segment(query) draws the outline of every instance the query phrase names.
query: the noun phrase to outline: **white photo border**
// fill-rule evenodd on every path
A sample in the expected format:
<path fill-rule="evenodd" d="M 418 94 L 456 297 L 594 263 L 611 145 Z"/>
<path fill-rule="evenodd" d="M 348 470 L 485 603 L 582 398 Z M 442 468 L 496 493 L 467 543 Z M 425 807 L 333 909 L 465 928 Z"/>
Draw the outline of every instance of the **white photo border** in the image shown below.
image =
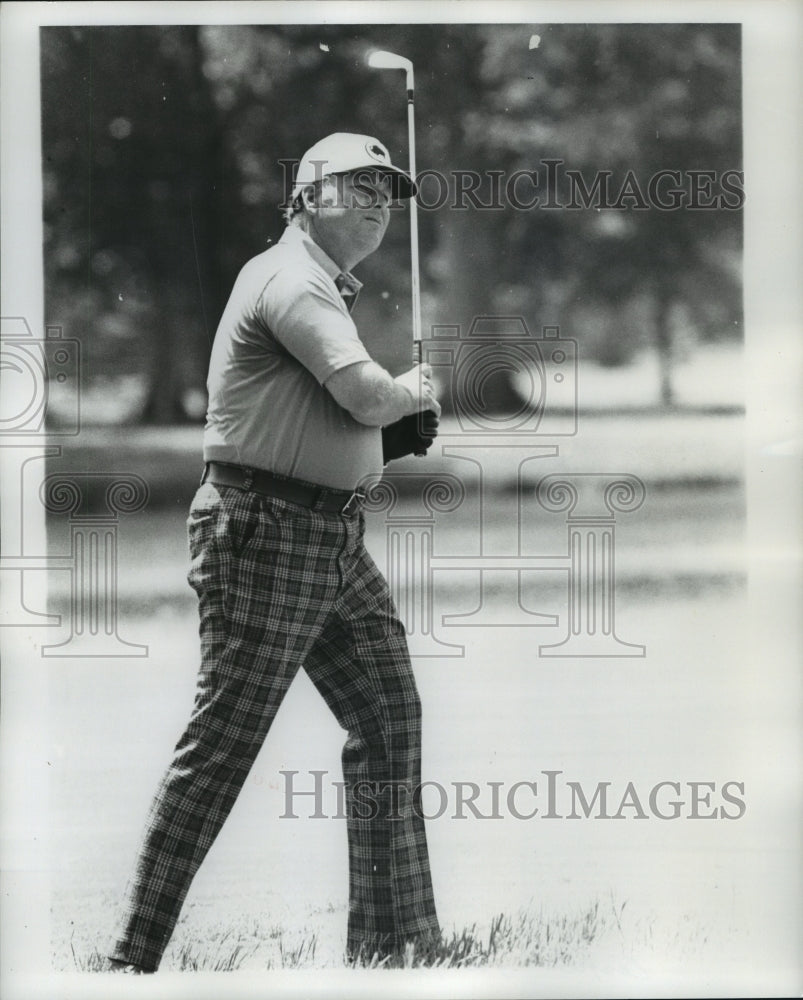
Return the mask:
<path fill-rule="evenodd" d="M 38 27 L 58 24 L 487 22 L 491 23 L 737 22 L 743 25 L 745 220 L 744 286 L 748 400 L 745 463 L 748 491 L 748 541 L 752 659 L 769 714 L 755 721 L 766 746 L 764 805 L 778 816 L 774 850 L 787 852 L 789 872 L 788 897 L 765 901 L 787 914 L 790 949 L 803 928 L 799 890 L 803 836 L 801 696 L 803 505 L 803 209 L 803 134 L 801 130 L 803 6 L 778 0 L 639 2 L 635 0 L 545 0 L 541 2 L 312 2 L 160 3 L 5 3 L 0 13 L 2 56 L 2 315 L 24 315 L 35 329 L 44 326 L 43 306 Z M 385 996 L 444 997 L 793 995 L 803 990 L 803 957 L 790 950 L 790 970 L 766 967 L 757 953 L 754 981 L 734 980 L 726 970 L 712 969 L 709 983 L 687 982 L 681 970 L 669 980 L 616 969 L 607 975 L 550 969 L 353 973 L 343 971 L 271 973 L 270 982 L 245 974 L 160 974 L 155 982 L 110 981 L 99 975 L 55 975 L 49 972 L 48 860 L 46 837 L 47 775 L 42 748 L 47 745 L 46 672 L 31 667 L 32 636 L 3 634 L 2 775 L 3 857 L 2 929 L 4 942 L 1 993 L 10 1000 L 32 997 L 186 996 L 191 975 L 193 997 L 292 997 L 373 997 L 379 988 Z M 15 527 L 3 524 L 5 539 Z"/>

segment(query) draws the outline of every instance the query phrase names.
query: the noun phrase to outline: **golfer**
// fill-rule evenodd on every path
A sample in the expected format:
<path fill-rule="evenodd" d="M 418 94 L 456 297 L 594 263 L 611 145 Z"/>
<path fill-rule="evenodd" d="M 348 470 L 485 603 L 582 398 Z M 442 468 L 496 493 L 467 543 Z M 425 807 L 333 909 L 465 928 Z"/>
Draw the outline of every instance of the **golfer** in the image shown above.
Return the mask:
<path fill-rule="evenodd" d="M 396 379 L 370 358 L 349 315 L 361 286 L 350 270 L 380 246 L 389 221 L 389 201 L 415 195 L 413 178 L 392 164 L 386 146 L 371 136 L 337 133 L 318 142 L 303 156 L 285 215 L 287 227 L 277 244 L 247 263 L 238 276 L 217 331 L 208 376 L 209 406 L 204 437 L 205 471 L 188 516 L 191 565 L 188 578 L 199 600 L 201 664 L 192 714 L 153 800 L 109 956 L 109 969 L 130 972 L 157 970 L 193 878 L 231 810 L 291 682 L 302 666 L 347 734 L 342 759 L 346 789 L 349 874 L 348 957 L 385 953 L 439 935 L 422 814 L 408 795 L 390 795 L 394 785 L 416 790 L 420 784 L 421 710 L 405 636 L 384 579 L 365 550 L 361 484 L 393 458 L 425 450 L 433 441 L 440 411 L 427 366 L 415 366 Z M 376 792 L 376 815 L 365 819 L 364 789 Z"/>

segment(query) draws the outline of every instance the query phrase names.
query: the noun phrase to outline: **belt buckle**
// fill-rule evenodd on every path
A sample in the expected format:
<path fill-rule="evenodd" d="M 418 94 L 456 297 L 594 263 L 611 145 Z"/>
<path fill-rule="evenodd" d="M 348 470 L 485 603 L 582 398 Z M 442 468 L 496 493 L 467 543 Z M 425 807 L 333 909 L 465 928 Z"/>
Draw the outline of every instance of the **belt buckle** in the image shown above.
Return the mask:
<path fill-rule="evenodd" d="M 365 492 L 356 489 L 351 495 L 344 506 L 341 511 L 341 515 L 350 515 L 359 510 L 361 505 L 365 498 Z"/>

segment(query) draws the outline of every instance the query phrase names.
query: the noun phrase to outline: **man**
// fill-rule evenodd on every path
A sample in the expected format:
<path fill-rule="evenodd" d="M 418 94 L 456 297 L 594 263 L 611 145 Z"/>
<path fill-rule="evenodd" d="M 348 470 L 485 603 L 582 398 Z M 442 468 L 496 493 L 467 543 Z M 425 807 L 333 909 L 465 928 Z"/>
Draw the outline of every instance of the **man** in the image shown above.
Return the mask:
<path fill-rule="evenodd" d="M 433 441 L 440 411 L 427 366 L 415 366 L 395 379 L 369 357 L 349 313 L 361 285 L 350 269 L 380 246 L 388 224 L 390 198 L 414 196 L 414 180 L 392 164 L 387 149 L 374 137 L 337 132 L 311 147 L 299 165 L 283 236 L 275 246 L 248 262 L 238 277 L 216 334 L 208 377 L 209 405 L 204 441 L 205 473 L 189 514 L 191 566 L 188 579 L 198 595 L 202 659 L 193 712 L 155 796 L 108 960 L 111 970 L 156 971 L 193 877 L 233 806 L 290 683 L 302 665 L 348 735 L 343 752 L 350 872 L 348 952 L 352 957 L 401 948 L 407 941 L 436 938 L 438 931 L 423 820 L 410 795 L 392 795 L 393 786 L 416 790 L 420 784 L 420 706 L 404 634 L 385 581 L 364 549 L 360 484 L 392 458 L 425 450 Z M 353 796 L 356 785 L 374 790 L 377 815 L 369 818 Z"/>

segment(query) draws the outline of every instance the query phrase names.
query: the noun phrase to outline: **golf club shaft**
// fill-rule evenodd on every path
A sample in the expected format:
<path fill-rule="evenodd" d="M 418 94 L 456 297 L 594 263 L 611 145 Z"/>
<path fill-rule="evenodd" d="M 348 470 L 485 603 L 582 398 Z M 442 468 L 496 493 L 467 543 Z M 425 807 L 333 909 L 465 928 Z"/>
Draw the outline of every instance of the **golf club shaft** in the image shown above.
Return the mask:
<path fill-rule="evenodd" d="M 422 347 L 422 329 L 419 250 L 417 199 L 414 195 L 410 200 L 411 262 L 412 268 L 411 284 L 412 290 L 413 357 L 413 364 L 421 363 Z M 415 180 L 416 174 L 415 126 L 414 109 L 414 92 L 413 71 L 411 67 L 407 73 L 408 131 L 409 165 L 410 176 Z"/>
<path fill-rule="evenodd" d="M 422 326 L 417 201 L 414 194 L 410 200 L 411 270 L 413 347 L 412 365 L 422 364 Z M 368 61 L 371 66 L 381 69 L 404 69 L 406 74 L 406 88 L 408 111 L 408 131 L 409 173 L 414 183 L 416 176 L 415 122 L 414 111 L 414 73 L 412 61 L 392 52 L 376 51 L 369 55 Z M 420 457 L 426 454 L 426 449 L 413 452 Z"/>
<path fill-rule="evenodd" d="M 410 200 L 411 266 L 412 310 L 413 336 L 413 354 L 412 361 L 414 365 L 422 363 L 422 329 L 419 248 L 417 202 L 415 194 Z M 415 124 L 414 109 L 414 83 L 412 64 L 407 72 L 408 138 L 409 160 L 409 172 L 411 177 L 415 182 L 416 174 Z M 415 451 L 417 457 L 425 457 L 426 449 Z"/>

